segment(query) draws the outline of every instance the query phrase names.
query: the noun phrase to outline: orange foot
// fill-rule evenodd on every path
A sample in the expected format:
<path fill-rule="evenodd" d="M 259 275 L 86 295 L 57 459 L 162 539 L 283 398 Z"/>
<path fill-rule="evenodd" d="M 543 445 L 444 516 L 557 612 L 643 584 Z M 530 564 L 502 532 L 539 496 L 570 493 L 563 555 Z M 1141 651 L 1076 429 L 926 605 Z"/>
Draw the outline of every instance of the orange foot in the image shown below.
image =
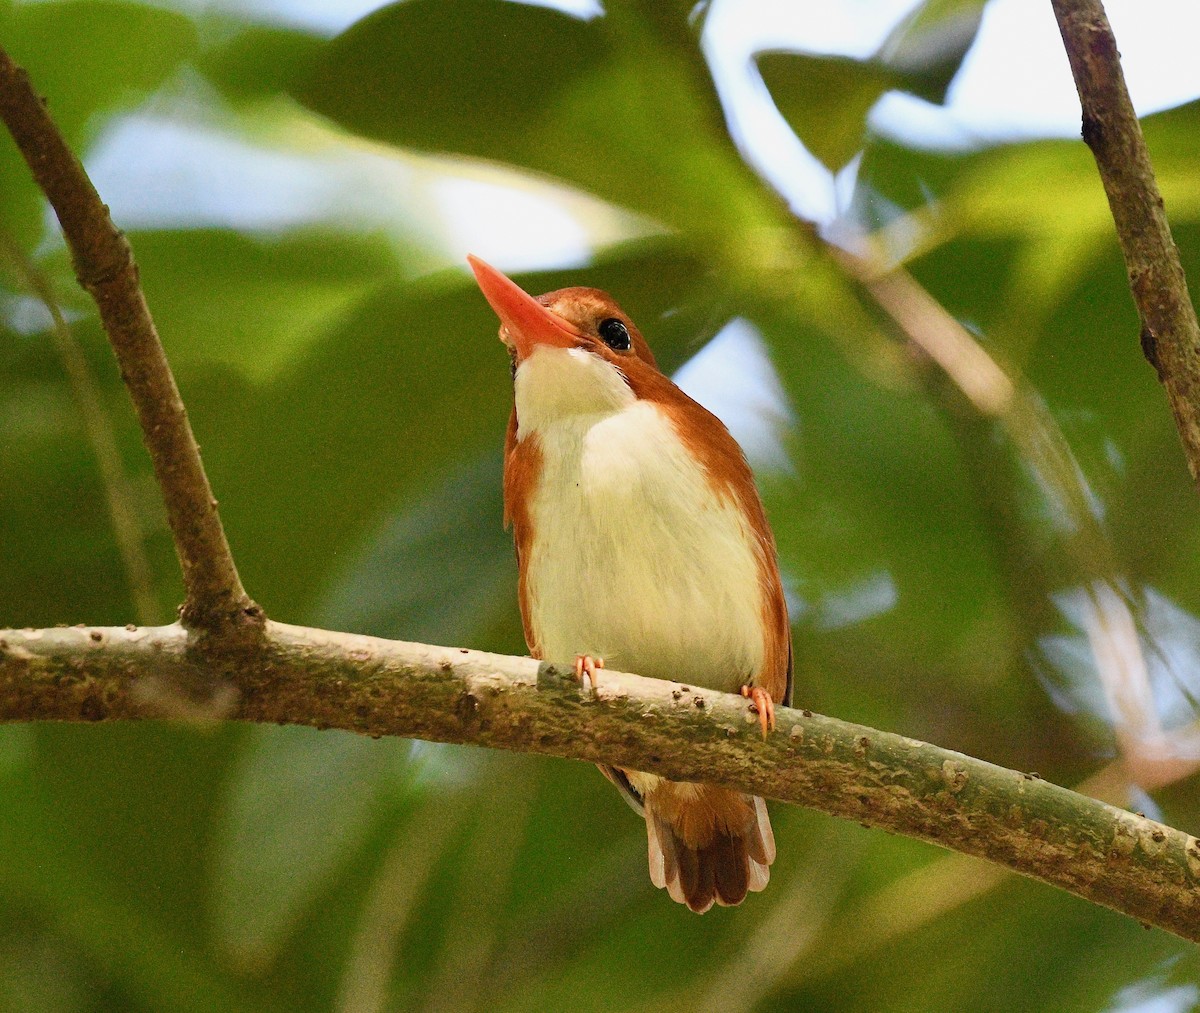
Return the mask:
<path fill-rule="evenodd" d="M 773 732 L 776 723 L 774 705 L 771 695 L 762 688 L 743 685 L 740 692 L 742 696 L 751 700 L 752 706 L 757 712 L 763 738 L 766 739 L 769 730 Z"/>
<path fill-rule="evenodd" d="M 580 681 L 585 691 L 594 693 L 598 684 L 597 672 L 604 668 L 604 660 L 600 658 L 594 658 L 589 655 L 582 654 L 576 656 L 574 669 L 576 678 Z"/>

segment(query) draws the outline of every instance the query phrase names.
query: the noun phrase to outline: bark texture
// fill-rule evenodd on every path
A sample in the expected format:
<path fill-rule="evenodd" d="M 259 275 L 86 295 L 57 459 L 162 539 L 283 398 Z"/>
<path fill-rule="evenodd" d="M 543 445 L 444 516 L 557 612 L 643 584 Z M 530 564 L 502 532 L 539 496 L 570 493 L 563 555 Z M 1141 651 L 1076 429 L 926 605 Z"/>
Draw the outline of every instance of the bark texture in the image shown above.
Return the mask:
<path fill-rule="evenodd" d="M 795 709 L 779 708 L 777 731 L 763 742 L 750 703 L 738 696 L 606 670 L 595 697 L 583 693 L 570 672 L 529 659 L 378 639 L 267 622 L 262 639 L 201 663 L 187 650 L 189 635 L 181 626 L 0 631 L 0 721 L 62 720 L 77 721 L 199 715 L 481 745 L 633 767 L 682 780 L 713 782 L 812 808 L 986 859 L 1193 940 L 1200 941 L 1200 843 L 1188 834 L 1027 775 L 923 742 Z"/>
<path fill-rule="evenodd" d="M 1117 46 L 1101 0 L 1051 0 L 1082 105 L 1082 135 L 1095 157 L 1115 223 L 1141 325 L 1141 348 L 1164 386 L 1194 482 L 1200 485 L 1200 328 L 1154 175 L 1144 138 L 1125 84 Z"/>

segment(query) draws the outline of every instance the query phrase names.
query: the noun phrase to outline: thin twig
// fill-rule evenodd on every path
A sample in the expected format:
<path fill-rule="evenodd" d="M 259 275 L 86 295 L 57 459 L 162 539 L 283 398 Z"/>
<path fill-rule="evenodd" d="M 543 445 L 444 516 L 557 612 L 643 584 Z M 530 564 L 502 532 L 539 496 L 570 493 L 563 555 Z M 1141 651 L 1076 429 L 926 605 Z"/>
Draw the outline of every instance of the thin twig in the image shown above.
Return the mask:
<path fill-rule="evenodd" d="M 102 401 L 98 387 L 80 347 L 63 316 L 49 281 L 6 231 L 0 230 L 0 247 L 9 259 L 22 284 L 44 305 L 51 318 L 50 336 L 65 373 L 88 441 L 92 449 L 105 495 L 115 542 L 126 576 L 135 615 L 143 625 L 156 622 L 159 612 L 153 589 L 153 575 L 145 550 L 144 533 L 113 429 Z"/>
<path fill-rule="evenodd" d="M 395 998 L 389 995 L 398 951 L 409 921 L 417 916 L 422 895 L 445 852 L 450 835 L 459 827 L 461 816 L 445 805 L 426 805 L 399 830 L 388 846 L 362 906 L 362 912 L 349 942 L 349 951 L 333 1006 L 334 1013 L 382 1013 L 394 1007 Z"/>
<path fill-rule="evenodd" d="M 1142 132 L 1126 87 L 1115 40 L 1101 0 L 1051 0 L 1082 105 L 1082 137 L 1093 152 L 1110 206 L 1128 273 L 1131 290 L 1141 319 L 1141 348 L 1164 384 L 1193 480 L 1200 485 L 1200 327 L 1154 175 Z"/>
<path fill-rule="evenodd" d="M 182 570 L 186 596 L 181 617 L 187 627 L 206 631 L 254 629 L 262 622 L 261 612 L 242 588 L 187 415 L 143 295 L 129 242 L 113 223 L 107 209 L 31 85 L 27 74 L 0 48 L 0 115 L 59 219 L 80 284 L 92 295 L 138 414 L 144 438 L 164 500 Z"/>
<path fill-rule="evenodd" d="M 1171 778 L 1170 770 L 1188 771 L 1196 761 L 1198 737 L 1193 729 L 1165 732 L 1150 689 L 1148 664 L 1138 631 L 1137 607 L 1126 590 L 1109 541 L 1095 515 L 1086 483 L 1064 436 L 1042 404 L 1023 386 L 1013 381 L 972 335 L 906 271 L 831 247 L 831 257 L 866 291 L 930 363 L 935 363 L 981 416 L 998 421 L 1049 500 L 1052 509 L 1062 516 L 1066 555 L 1083 596 L 1085 628 L 1098 677 L 1110 708 L 1117 742 L 1134 780 Z M 1046 600 L 1046 595 L 1029 597 L 1023 586 L 1035 563 L 1022 558 L 1022 586 L 1015 585 L 1017 609 L 1027 609 L 1032 602 Z"/>
<path fill-rule="evenodd" d="M 843 270 L 861 284 L 872 298 L 915 346 L 936 363 L 966 397 L 980 414 L 990 417 L 1003 417 L 1012 407 L 1016 392 L 1012 380 L 953 316 L 902 268 L 879 270 L 865 260 L 835 247 L 829 247 L 830 253 Z"/>
<path fill-rule="evenodd" d="M 779 709 L 777 731 L 764 741 L 758 736 L 756 716 L 742 697 L 607 671 L 594 696 L 583 694 L 570 671 L 533 660 L 418 644 L 409 644 L 267 622 L 261 640 L 243 642 L 205 664 L 189 653 L 183 627 L 0 630 L 0 721 L 125 719 L 148 716 L 145 700 L 223 680 L 238 692 L 227 713 L 236 720 L 332 727 L 363 733 L 465 743 L 607 763 L 686 781 L 715 783 L 802 805 L 983 858 L 1200 943 L 1200 842 L 1185 833 L 1024 774 L 919 741 L 790 708 Z"/>
<path fill-rule="evenodd" d="M 517 867 L 520 847 L 525 842 L 534 786 L 526 783 L 514 796 L 512 781 L 504 776 L 481 793 L 476 826 L 468 841 L 462 863 L 476 874 L 460 881 L 453 896 L 447 899 L 446 927 L 422 1006 L 423 1013 L 472 1013 L 478 1009 L 494 1008 L 491 994 L 479 988 L 478 970 L 490 966 L 497 943 L 501 919 Z"/>

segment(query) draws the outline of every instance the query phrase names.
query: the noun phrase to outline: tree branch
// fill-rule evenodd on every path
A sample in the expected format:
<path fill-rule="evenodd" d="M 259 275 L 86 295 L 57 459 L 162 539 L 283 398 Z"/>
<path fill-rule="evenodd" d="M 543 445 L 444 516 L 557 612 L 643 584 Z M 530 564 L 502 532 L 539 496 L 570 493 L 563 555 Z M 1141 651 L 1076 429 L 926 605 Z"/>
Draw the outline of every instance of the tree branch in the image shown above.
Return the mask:
<path fill-rule="evenodd" d="M 1141 346 L 1165 387 L 1193 480 L 1200 486 L 1200 328 L 1152 169 L 1145 141 L 1126 87 L 1115 40 L 1101 0 L 1051 0 L 1082 105 L 1082 137 L 1093 152 L 1107 195 L 1128 272 L 1131 290 L 1141 319 Z"/>
<path fill-rule="evenodd" d="M 114 225 L 105 206 L 20 67 L 0 47 L 0 115 L 58 217 L 80 283 L 93 297 L 135 406 L 165 504 L 183 574 L 186 596 L 181 616 L 184 625 L 202 631 L 255 629 L 263 617 L 241 584 L 184 407 L 139 284 L 138 272 L 128 240 Z"/>
<path fill-rule="evenodd" d="M 183 701 L 175 710 L 196 709 L 198 689 L 221 679 L 230 689 L 221 715 L 236 720 L 302 725 L 488 746 L 614 764 L 685 780 L 724 784 L 979 856 L 1200 943 L 1200 841 L 1182 832 L 1026 775 L 909 738 L 789 708 L 778 710 L 778 730 L 763 742 L 748 703 L 740 697 L 606 670 L 595 698 L 584 696 L 569 671 L 529 659 L 378 639 L 267 622 L 261 641 L 244 643 L 202 666 L 186 649 L 188 635 L 181 626 L 0 631 L 0 721 L 125 719 L 163 716 L 163 701 Z"/>
<path fill-rule="evenodd" d="M 407 644 L 267 622 L 241 586 L 185 412 L 140 289 L 131 250 L 20 69 L 0 49 L 0 112 L 61 222 L 80 282 L 94 297 L 134 401 L 166 504 L 187 591 L 181 626 L 0 631 L 0 722 L 206 716 L 460 742 L 616 764 L 678 779 L 726 784 L 979 856 L 1200 942 L 1200 843 L 1189 835 L 1025 775 L 911 739 L 791 709 L 780 709 L 778 730 L 765 742 L 758 737 L 756 717 L 740 697 L 606 671 L 595 698 L 583 695 L 569 673 L 537 661 L 417 644 Z M 1174 405 L 1200 386 L 1178 388 L 1167 344 L 1180 337 L 1143 312 Z M 252 637 L 222 636 L 220 652 L 196 653 L 194 632 L 227 633 L 254 630 Z M 1200 448 L 1200 425 L 1179 423 L 1191 462 L 1192 436 Z M 1129 260 L 1136 296 L 1140 277 Z"/>

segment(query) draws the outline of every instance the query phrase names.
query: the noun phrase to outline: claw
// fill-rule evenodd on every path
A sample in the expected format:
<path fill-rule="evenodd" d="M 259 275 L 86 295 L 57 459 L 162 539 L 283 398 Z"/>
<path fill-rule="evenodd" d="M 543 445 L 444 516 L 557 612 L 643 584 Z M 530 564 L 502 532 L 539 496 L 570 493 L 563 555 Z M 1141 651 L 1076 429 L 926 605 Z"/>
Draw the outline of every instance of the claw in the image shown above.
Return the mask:
<path fill-rule="evenodd" d="M 743 685 L 740 692 L 742 696 L 750 700 L 753 708 L 757 713 L 762 734 L 764 741 L 769 731 L 774 731 L 776 722 L 773 699 L 769 693 L 762 688 Z"/>
<path fill-rule="evenodd" d="M 604 668 L 604 660 L 600 658 L 594 658 L 589 655 L 581 654 L 576 656 L 574 667 L 576 679 L 580 682 L 585 691 L 591 693 L 595 692 L 598 684 L 597 671 Z"/>

